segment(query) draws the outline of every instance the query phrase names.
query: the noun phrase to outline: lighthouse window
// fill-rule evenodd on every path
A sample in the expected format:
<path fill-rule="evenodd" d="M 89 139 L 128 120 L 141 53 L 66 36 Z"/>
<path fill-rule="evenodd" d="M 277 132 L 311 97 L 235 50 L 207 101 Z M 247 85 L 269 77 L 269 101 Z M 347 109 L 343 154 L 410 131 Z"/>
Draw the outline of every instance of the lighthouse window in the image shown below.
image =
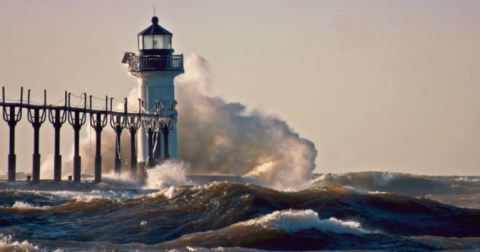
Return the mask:
<path fill-rule="evenodd" d="M 154 37 L 153 44 L 153 48 L 156 49 L 164 49 L 165 47 L 165 36 L 161 35 L 155 35 Z"/>
<path fill-rule="evenodd" d="M 143 37 L 142 36 L 138 36 L 138 47 L 141 51 L 143 48 Z"/>
<path fill-rule="evenodd" d="M 140 50 L 163 49 L 171 49 L 172 47 L 172 36 L 170 35 L 144 35 L 142 36 L 138 36 L 138 46 Z"/>
<path fill-rule="evenodd" d="M 170 36 L 165 36 L 165 48 L 167 49 L 171 49 L 172 47 L 172 37 Z"/>
<path fill-rule="evenodd" d="M 143 36 L 143 49 L 153 49 L 153 36 L 151 35 L 147 35 Z"/>

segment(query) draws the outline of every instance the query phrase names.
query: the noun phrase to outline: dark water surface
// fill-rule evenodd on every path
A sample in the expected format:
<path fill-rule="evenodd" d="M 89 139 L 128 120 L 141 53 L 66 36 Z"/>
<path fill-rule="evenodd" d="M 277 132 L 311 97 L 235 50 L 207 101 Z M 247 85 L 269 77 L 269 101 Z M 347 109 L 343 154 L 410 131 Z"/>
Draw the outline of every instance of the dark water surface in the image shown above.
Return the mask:
<path fill-rule="evenodd" d="M 241 251 L 246 249 L 273 250 L 396 250 L 418 251 L 446 249 L 480 249 L 480 214 L 478 198 L 480 183 L 476 177 L 433 177 L 380 173 L 354 173 L 339 175 L 323 175 L 317 178 L 310 188 L 296 192 L 282 192 L 253 185 L 229 182 L 216 182 L 204 185 L 170 187 L 160 190 L 110 190 L 86 187 L 76 191 L 48 191 L 25 189 L 0 189 L 0 250 L 11 249 L 36 249 L 49 251 L 60 248 L 64 251 L 95 250 L 143 251 L 166 250 L 175 248 L 186 251 L 207 249 Z"/>

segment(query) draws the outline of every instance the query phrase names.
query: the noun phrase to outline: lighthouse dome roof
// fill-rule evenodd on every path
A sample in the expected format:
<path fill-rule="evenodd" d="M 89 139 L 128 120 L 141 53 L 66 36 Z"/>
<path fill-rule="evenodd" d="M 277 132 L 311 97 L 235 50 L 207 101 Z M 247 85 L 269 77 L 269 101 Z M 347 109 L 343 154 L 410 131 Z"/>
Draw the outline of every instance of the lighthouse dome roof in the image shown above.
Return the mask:
<path fill-rule="evenodd" d="M 152 25 L 147 28 L 139 33 L 138 34 L 139 36 L 144 35 L 171 35 L 173 34 L 158 24 L 159 21 L 158 18 L 159 17 L 153 16 L 151 20 L 152 24 Z"/>

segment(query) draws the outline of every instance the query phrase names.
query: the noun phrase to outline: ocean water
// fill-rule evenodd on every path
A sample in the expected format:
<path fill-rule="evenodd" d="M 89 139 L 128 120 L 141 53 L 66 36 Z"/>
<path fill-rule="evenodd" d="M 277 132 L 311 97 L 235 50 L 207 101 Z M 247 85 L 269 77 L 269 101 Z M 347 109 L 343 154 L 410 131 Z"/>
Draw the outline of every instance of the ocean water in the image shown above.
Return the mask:
<path fill-rule="evenodd" d="M 66 182 L 59 185 L 46 182 L 37 185 L 0 183 L 0 251 L 159 251 L 252 251 L 275 250 L 379 250 L 402 251 L 455 250 L 480 250 L 480 177 L 438 177 L 376 172 L 356 173 L 318 175 L 305 189 L 285 191 L 270 189 L 243 178 L 210 176 L 190 177 L 179 174 L 168 177 L 152 176 L 144 188 L 125 178 L 106 177 L 105 181 L 98 185 L 89 184 L 75 185 Z"/>

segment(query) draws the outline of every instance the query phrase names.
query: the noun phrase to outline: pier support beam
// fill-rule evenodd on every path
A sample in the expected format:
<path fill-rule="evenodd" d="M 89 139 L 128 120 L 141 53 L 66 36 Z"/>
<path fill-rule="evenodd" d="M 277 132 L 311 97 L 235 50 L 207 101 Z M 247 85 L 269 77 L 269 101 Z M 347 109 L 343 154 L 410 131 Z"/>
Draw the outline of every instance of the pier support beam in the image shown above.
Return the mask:
<path fill-rule="evenodd" d="M 96 133 L 96 141 L 95 162 L 95 172 L 94 170 L 95 182 L 97 183 L 101 182 L 102 178 L 102 165 L 101 144 L 101 136 L 103 128 L 106 126 L 107 119 L 107 115 L 101 115 L 103 114 L 97 112 L 95 120 L 92 114 L 90 118 L 90 122 Z"/>
<path fill-rule="evenodd" d="M 61 175 L 62 161 L 62 157 L 60 153 L 60 133 L 61 127 L 55 127 L 54 125 L 54 181 L 59 182 L 61 181 Z"/>
<path fill-rule="evenodd" d="M 53 177 L 55 182 L 60 182 L 61 180 L 62 158 L 61 154 L 60 149 L 61 134 L 60 133 L 62 125 L 66 122 L 66 116 L 68 112 L 66 111 L 67 107 L 67 103 L 68 99 L 67 92 L 65 92 L 65 101 L 64 108 L 62 109 L 58 107 L 56 108 L 50 108 L 48 112 L 48 118 L 50 122 L 54 128 L 54 172 Z"/>
<path fill-rule="evenodd" d="M 150 116 L 143 119 L 141 123 L 141 127 L 146 131 L 147 139 L 147 147 L 148 147 L 146 163 L 146 168 L 150 168 L 156 165 L 157 160 L 156 159 L 155 150 L 159 151 L 159 146 L 161 143 L 157 141 L 160 137 L 156 134 L 160 135 L 160 113 L 159 102 L 156 102 L 155 109 L 156 112 L 154 116 Z"/>
<path fill-rule="evenodd" d="M 75 108 L 75 109 L 71 107 L 71 95 L 69 92 L 68 99 L 68 108 L 69 106 L 68 115 L 68 122 L 72 127 L 74 131 L 74 146 L 73 169 L 73 182 L 81 182 L 81 167 L 80 144 L 80 133 L 81 127 L 85 124 L 86 120 L 86 103 L 87 105 L 86 97 L 85 93 L 83 97 L 84 105 L 83 109 L 79 108 Z"/>
<path fill-rule="evenodd" d="M 154 137 L 153 138 L 154 133 L 153 130 L 151 127 L 147 129 L 147 133 L 148 151 L 147 161 L 146 164 L 147 168 L 150 168 L 154 166 L 155 165 L 153 152 L 154 146 L 154 141 L 153 143 Z"/>
<path fill-rule="evenodd" d="M 120 174 L 121 172 L 121 136 L 123 129 L 122 127 L 118 126 L 117 125 L 114 129 L 116 135 L 115 148 L 115 156 L 114 169 L 115 173 Z"/>
<path fill-rule="evenodd" d="M 14 105 L 15 104 L 6 105 L 5 94 L 5 89 L 6 88 L 2 87 L 3 115 L 3 119 L 8 123 L 9 129 L 9 144 L 8 167 L 8 182 L 15 182 L 16 178 L 16 165 L 15 142 L 15 128 L 17 124 L 21 119 L 22 115 L 23 99 L 23 87 L 21 87 L 20 92 L 20 102 Z M 18 109 L 15 108 L 18 107 Z"/>
<path fill-rule="evenodd" d="M 136 143 L 137 133 L 138 129 L 142 126 L 142 101 L 138 98 L 138 115 L 128 115 L 128 100 L 125 97 L 125 104 L 127 104 L 125 108 L 126 120 L 127 121 L 126 126 L 128 128 L 130 136 L 130 177 L 137 179 L 137 152 Z"/>
<path fill-rule="evenodd" d="M 139 128 L 134 128 L 130 126 L 129 125 L 130 141 L 130 154 L 131 152 L 130 161 L 130 170 L 131 176 L 135 178 L 137 175 L 137 158 L 136 141 L 136 137 L 137 129 Z"/>
<path fill-rule="evenodd" d="M 150 168 L 154 166 L 155 165 L 154 154 L 154 134 L 158 129 L 158 118 L 149 116 L 149 117 L 142 118 L 141 122 L 141 126 L 144 131 L 146 132 L 147 144 L 147 156 L 145 162 L 145 168 Z"/>
<path fill-rule="evenodd" d="M 127 115 L 127 98 L 124 99 L 124 113 L 122 114 L 119 113 L 113 114 L 112 109 L 113 98 L 111 98 L 110 103 L 111 116 L 110 117 L 110 125 L 114 131 L 116 135 L 115 151 L 115 155 L 114 170 L 116 174 L 120 174 L 121 172 L 121 135 L 123 131 L 123 130 L 127 125 L 128 118 Z"/>
<path fill-rule="evenodd" d="M 39 129 L 40 131 L 40 126 L 34 126 L 34 145 L 32 161 L 32 181 L 37 183 L 40 179 L 40 162 L 41 156 L 39 150 L 40 134 Z M 35 112 L 35 113 L 38 119 L 38 112 Z"/>
<path fill-rule="evenodd" d="M 153 160 L 155 160 L 157 162 L 161 160 L 162 158 L 162 152 L 161 154 L 162 148 L 162 134 L 160 130 L 156 132 L 155 132 L 153 136 Z"/>
<path fill-rule="evenodd" d="M 9 145 L 8 166 L 8 181 L 13 182 L 16 180 L 16 164 L 15 143 L 15 131 L 16 123 L 13 123 L 9 122 Z M 13 111 L 11 110 L 15 108 L 14 107 L 10 107 L 10 111 Z"/>
<path fill-rule="evenodd" d="M 79 153 L 80 151 L 80 131 L 81 129 L 79 117 L 79 113 L 80 112 L 76 111 L 74 112 L 75 116 L 74 125 L 73 124 L 74 130 L 74 143 L 73 172 L 73 181 L 76 182 L 80 182 L 81 178 L 81 157 Z"/>
<path fill-rule="evenodd" d="M 167 125 L 165 125 L 162 129 L 164 144 L 164 159 L 167 160 L 170 158 L 169 151 L 169 126 Z"/>
<path fill-rule="evenodd" d="M 108 97 L 105 97 L 105 112 L 98 111 L 94 114 L 90 114 L 90 126 L 93 127 L 96 133 L 96 141 L 95 164 L 95 171 L 94 169 L 95 182 L 97 183 L 101 182 L 102 178 L 102 166 L 101 143 L 101 136 L 103 128 L 107 125 L 108 111 Z M 90 106 L 90 110 L 92 110 L 92 96 L 90 96 Z"/>
<path fill-rule="evenodd" d="M 96 145 L 95 164 L 95 172 L 94 170 L 95 182 L 97 183 L 101 182 L 102 178 L 102 164 L 101 145 L 101 134 L 102 130 L 100 129 L 101 130 L 96 130 Z"/>
<path fill-rule="evenodd" d="M 27 93 L 28 109 L 28 115 L 27 119 L 31 124 L 33 128 L 33 135 L 34 139 L 33 144 L 32 167 L 32 182 L 40 182 L 40 167 L 41 163 L 40 146 L 40 131 L 41 125 L 45 122 L 46 118 L 46 105 L 47 101 L 46 94 L 46 90 L 44 90 L 44 102 L 43 106 L 36 106 L 34 107 L 30 106 L 30 88 Z"/>
<path fill-rule="evenodd" d="M 97 183 L 101 182 L 102 178 L 102 165 L 101 144 L 101 136 L 103 128 L 106 124 L 106 120 L 107 116 L 106 115 L 102 117 L 101 113 L 97 113 L 96 115 L 96 119 L 93 123 L 91 118 L 91 125 L 92 124 L 94 124 L 94 128 L 96 133 L 96 142 L 95 163 L 95 172 L 94 170 L 95 182 Z M 90 117 L 93 118 L 93 115 Z"/>

